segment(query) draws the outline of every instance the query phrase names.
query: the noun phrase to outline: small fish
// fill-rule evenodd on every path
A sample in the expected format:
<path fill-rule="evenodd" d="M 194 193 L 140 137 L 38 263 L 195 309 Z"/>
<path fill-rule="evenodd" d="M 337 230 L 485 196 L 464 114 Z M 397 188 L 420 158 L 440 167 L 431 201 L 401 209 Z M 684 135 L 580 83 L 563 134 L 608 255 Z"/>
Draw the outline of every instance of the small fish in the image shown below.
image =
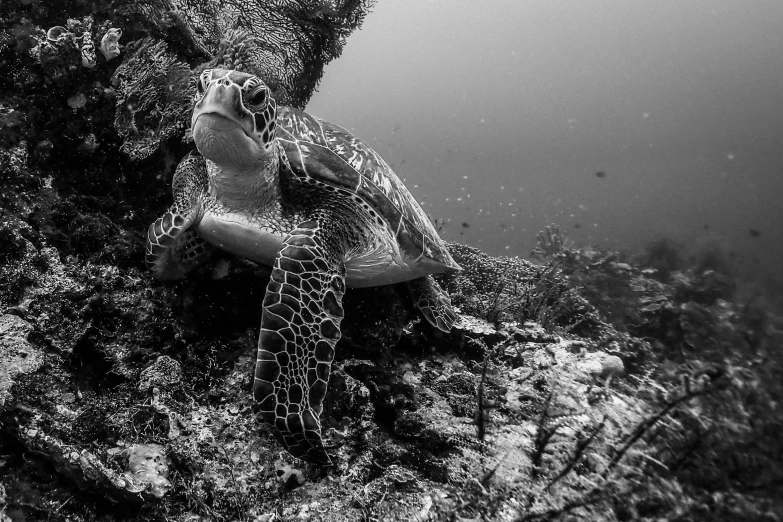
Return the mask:
<path fill-rule="evenodd" d="M 758 237 L 761 236 L 761 231 L 757 230 L 759 229 L 751 228 L 749 231 L 750 236 L 754 237 Z"/>
<path fill-rule="evenodd" d="M 470 227 L 470 224 L 466 222 L 463 222 L 462 225 L 462 227 L 467 229 L 468 228 Z"/>
<path fill-rule="evenodd" d="M 578 223 L 574 223 L 574 228 L 579 229 L 581 228 L 581 225 Z"/>
<path fill-rule="evenodd" d="M 606 177 L 606 172 L 604 171 L 597 171 L 595 174 L 596 177 L 601 178 L 602 178 Z"/>

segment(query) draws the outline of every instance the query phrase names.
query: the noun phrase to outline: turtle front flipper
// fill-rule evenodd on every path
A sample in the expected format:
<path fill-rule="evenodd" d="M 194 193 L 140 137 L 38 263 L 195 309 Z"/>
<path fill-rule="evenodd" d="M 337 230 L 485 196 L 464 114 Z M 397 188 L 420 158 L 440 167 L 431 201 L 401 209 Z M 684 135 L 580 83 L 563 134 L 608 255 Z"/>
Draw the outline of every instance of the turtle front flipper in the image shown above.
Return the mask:
<path fill-rule="evenodd" d="M 156 278 L 166 280 L 183 278 L 186 273 L 205 261 L 213 250 L 203 238 L 189 228 L 199 220 L 202 206 L 202 199 L 208 188 L 206 165 L 203 157 L 195 153 L 190 153 L 180 163 L 176 169 L 172 183 L 175 202 L 169 210 L 149 227 L 147 237 L 145 262 Z"/>
<path fill-rule="evenodd" d="M 448 333 L 459 317 L 454 310 L 449 296 L 434 279 L 431 275 L 424 277 L 412 280 L 408 282 L 408 286 L 415 305 L 417 306 L 429 323 L 443 332 Z"/>
<path fill-rule="evenodd" d="M 182 279 L 187 272 L 206 261 L 212 251 L 211 246 L 194 231 L 189 229 L 193 221 L 172 209 L 159 218 L 149 227 L 146 246 L 145 263 L 157 279 L 165 280 Z"/>
<path fill-rule="evenodd" d="M 342 299 L 345 289 L 345 270 L 340 242 L 330 236 L 315 220 L 300 224 L 285 240 L 282 249 L 278 252 L 264 300 L 254 384 L 254 399 L 260 403 L 263 420 L 272 425 L 277 437 L 292 455 L 322 464 L 330 464 L 331 460 L 322 444 L 320 419 L 336 343 L 340 337 L 340 323 L 343 316 Z"/>

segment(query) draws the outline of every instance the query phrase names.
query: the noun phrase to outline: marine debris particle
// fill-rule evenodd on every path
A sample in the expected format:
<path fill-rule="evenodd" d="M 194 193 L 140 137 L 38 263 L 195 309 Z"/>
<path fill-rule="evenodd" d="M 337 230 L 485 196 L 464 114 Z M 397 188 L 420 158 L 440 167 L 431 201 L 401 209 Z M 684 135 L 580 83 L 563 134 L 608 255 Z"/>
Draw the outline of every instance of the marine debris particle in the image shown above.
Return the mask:
<path fill-rule="evenodd" d="M 754 237 L 758 237 L 761 236 L 761 231 L 757 230 L 759 229 L 751 228 L 749 231 L 750 236 Z"/>
<path fill-rule="evenodd" d="M 604 171 L 597 171 L 595 174 L 596 177 L 601 178 L 605 178 L 606 176 L 606 172 Z"/>

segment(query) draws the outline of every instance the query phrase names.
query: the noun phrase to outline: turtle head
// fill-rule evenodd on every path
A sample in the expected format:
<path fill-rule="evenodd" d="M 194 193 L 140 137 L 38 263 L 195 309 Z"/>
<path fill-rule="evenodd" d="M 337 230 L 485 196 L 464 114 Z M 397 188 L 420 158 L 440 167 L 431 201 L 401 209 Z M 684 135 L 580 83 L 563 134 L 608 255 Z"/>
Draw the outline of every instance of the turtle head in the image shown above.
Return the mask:
<path fill-rule="evenodd" d="M 198 81 L 191 124 L 192 134 L 199 152 L 222 168 L 245 171 L 262 167 L 276 157 L 277 151 L 275 137 L 276 104 L 267 85 L 256 76 L 248 73 L 222 69 L 207 69 L 201 73 Z"/>

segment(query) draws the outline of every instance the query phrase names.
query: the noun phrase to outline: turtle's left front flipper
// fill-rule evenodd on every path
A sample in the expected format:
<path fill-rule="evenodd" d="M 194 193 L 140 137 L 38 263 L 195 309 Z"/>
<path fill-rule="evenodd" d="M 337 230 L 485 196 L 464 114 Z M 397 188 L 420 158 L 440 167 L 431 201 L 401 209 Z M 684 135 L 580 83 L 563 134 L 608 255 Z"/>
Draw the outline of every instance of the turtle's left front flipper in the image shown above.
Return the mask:
<path fill-rule="evenodd" d="M 174 175 L 172 186 L 175 201 L 169 211 L 155 221 L 148 229 L 145 262 L 156 278 L 164 280 L 181 279 L 191 270 L 206 261 L 212 252 L 212 247 L 191 228 L 201 219 L 203 200 L 208 190 L 208 175 L 204 158 L 197 153 L 191 151 L 179 164 Z"/>
<path fill-rule="evenodd" d="M 343 316 L 342 299 L 345 288 L 344 279 L 343 244 L 315 221 L 309 221 L 299 225 L 285 240 L 283 247 L 277 255 L 264 300 L 254 384 L 254 398 L 260 403 L 263 419 L 272 425 L 278 438 L 292 455 L 325 464 L 332 463 L 322 442 L 320 417 L 326 392 L 335 346 L 340 337 L 340 323 Z"/>

